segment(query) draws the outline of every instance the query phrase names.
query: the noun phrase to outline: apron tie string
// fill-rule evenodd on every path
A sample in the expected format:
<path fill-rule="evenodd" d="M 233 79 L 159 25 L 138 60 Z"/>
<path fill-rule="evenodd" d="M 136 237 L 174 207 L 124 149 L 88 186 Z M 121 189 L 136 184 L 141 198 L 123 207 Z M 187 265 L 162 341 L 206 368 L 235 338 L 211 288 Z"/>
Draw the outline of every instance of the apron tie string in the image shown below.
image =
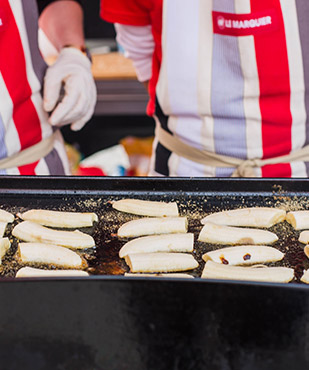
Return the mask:
<path fill-rule="evenodd" d="M 231 177 L 256 177 L 254 170 L 254 168 L 261 168 L 262 166 L 283 163 L 288 163 L 296 161 L 309 161 L 309 145 L 295 151 L 287 155 L 265 159 L 250 159 L 244 160 L 234 157 L 218 154 L 204 150 L 200 150 L 189 145 L 183 142 L 179 139 L 162 128 L 156 116 L 155 119 L 157 123 L 156 128 L 156 136 L 158 140 L 164 147 L 178 155 L 198 163 L 213 167 L 236 168 Z"/>
<path fill-rule="evenodd" d="M 6 169 L 15 167 L 19 167 L 25 165 L 35 162 L 43 158 L 51 152 L 54 146 L 55 139 L 57 131 L 55 131 L 51 136 L 47 138 L 42 140 L 36 144 L 17 153 L 9 157 L 0 160 L 0 169 Z"/>

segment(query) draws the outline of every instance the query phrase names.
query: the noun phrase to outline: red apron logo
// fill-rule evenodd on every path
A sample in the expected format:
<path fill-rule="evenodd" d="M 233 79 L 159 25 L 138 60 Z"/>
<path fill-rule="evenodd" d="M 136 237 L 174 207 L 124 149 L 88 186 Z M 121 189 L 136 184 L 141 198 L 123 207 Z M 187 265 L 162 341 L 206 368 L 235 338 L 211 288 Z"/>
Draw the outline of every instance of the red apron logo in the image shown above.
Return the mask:
<path fill-rule="evenodd" d="M 218 26 L 222 31 L 225 27 L 225 18 L 221 16 L 218 16 L 217 20 Z"/>
<path fill-rule="evenodd" d="M 267 32 L 273 31 L 278 29 L 278 25 L 279 23 L 277 15 L 274 10 L 268 10 L 268 11 L 256 13 L 246 14 L 238 14 L 222 13 L 213 11 L 213 29 L 215 34 L 218 34 L 232 36 L 243 36 L 254 35 Z"/>

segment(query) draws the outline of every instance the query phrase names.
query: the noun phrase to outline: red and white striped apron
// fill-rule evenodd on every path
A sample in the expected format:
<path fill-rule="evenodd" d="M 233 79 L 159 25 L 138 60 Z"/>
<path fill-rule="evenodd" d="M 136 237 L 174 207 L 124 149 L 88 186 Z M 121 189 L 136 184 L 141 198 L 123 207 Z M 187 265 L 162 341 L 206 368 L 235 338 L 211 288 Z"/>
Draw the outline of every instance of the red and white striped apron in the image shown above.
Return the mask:
<path fill-rule="evenodd" d="M 42 87 L 44 75 L 47 67 L 38 48 L 38 16 L 36 0 L 0 0 L 0 160 L 13 155 L 32 146 L 53 134 L 53 129 L 47 121 L 49 115 L 43 110 L 42 95 Z M 61 134 L 57 132 L 54 148 L 45 158 L 23 166 L 0 170 L 0 174 L 43 175 L 60 175 L 69 174 L 69 166 Z"/>
<path fill-rule="evenodd" d="M 162 47 L 163 57 L 157 89 L 157 101 L 156 114 L 162 127 L 190 146 L 219 154 L 244 159 L 266 159 L 286 155 L 298 150 L 309 143 L 309 95 L 305 93 L 309 87 L 309 0 L 302 0 L 164 0 Z M 151 173 L 172 176 L 231 176 L 234 168 L 212 167 L 194 162 L 169 151 L 156 140 Z M 289 163 L 273 164 L 254 169 L 257 177 L 307 177 L 309 169 L 308 163 L 300 161 Z"/>

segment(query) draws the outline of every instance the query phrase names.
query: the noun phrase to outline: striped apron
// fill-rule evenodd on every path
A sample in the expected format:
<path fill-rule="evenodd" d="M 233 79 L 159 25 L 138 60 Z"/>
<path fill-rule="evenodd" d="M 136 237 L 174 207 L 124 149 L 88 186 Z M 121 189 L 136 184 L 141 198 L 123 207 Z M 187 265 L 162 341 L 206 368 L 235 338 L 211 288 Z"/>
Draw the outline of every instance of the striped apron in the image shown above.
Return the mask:
<path fill-rule="evenodd" d="M 309 0 L 164 0 L 163 12 L 162 63 L 157 87 L 156 118 L 158 129 L 170 134 L 179 141 L 197 150 L 232 159 L 231 163 L 247 161 L 254 164 L 253 172 L 255 177 L 307 177 L 309 172 L 308 150 L 304 147 L 309 144 L 309 96 L 306 92 L 309 87 Z M 161 142 L 157 134 L 155 140 L 150 175 L 179 176 L 230 176 L 238 169 L 232 165 L 214 165 L 212 161 L 197 162 Z"/>
<path fill-rule="evenodd" d="M 0 174 L 20 175 L 60 175 L 69 174 L 69 165 L 62 137 L 60 131 L 55 132 L 48 122 L 48 114 L 43 110 L 42 91 L 43 80 L 47 66 L 44 61 L 38 48 L 38 17 L 37 4 L 35 0 L 0 0 L 0 165 Z M 34 146 L 36 150 L 28 150 Z"/>

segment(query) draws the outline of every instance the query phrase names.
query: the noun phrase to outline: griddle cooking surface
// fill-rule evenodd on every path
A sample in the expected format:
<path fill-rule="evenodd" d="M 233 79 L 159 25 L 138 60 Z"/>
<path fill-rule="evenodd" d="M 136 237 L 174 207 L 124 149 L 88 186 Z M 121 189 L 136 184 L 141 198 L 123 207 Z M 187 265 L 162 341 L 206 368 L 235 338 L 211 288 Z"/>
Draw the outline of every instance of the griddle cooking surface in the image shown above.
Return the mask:
<path fill-rule="evenodd" d="M 123 259 L 118 258 L 118 251 L 127 240 L 119 240 L 116 235 L 118 229 L 122 224 L 139 216 L 122 213 L 112 208 L 110 201 L 119 199 L 128 198 L 162 201 L 175 201 L 179 204 L 180 215 L 188 217 L 189 225 L 189 231 L 195 234 L 194 256 L 199 261 L 199 268 L 189 273 L 196 277 L 200 276 L 204 265 L 202 255 L 208 251 L 221 248 L 221 246 L 198 242 L 197 237 L 202 227 L 200 220 L 208 214 L 222 210 L 256 206 L 277 207 L 289 210 L 309 209 L 309 195 L 302 189 L 309 189 L 309 182 L 305 180 L 298 181 L 295 187 L 297 191 L 289 189 L 293 183 L 288 181 L 264 180 L 256 181 L 245 180 L 191 179 L 150 179 L 124 178 L 120 179 L 100 178 L 51 178 L 47 179 L 37 178 L 9 178 L 3 177 L 0 181 L 0 208 L 5 209 L 15 214 L 24 211 L 37 208 L 55 210 L 85 212 L 95 212 L 99 217 L 99 222 L 91 228 L 81 228 L 80 230 L 90 234 L 95 238 L 96 248 L 80 252 L 87 260 L 89 266 L 88 272 L 93 275 L 121 275 L 129 270 Z M 294 268 L 297 283 L 304 270 L 309 268 L 309 261 L 303 251 L 304 245 L 298 242 L 299 231 L 295 231 L 286 221 L 267 230 L 275 232 L 280 239 L 273 246 L 283 252 L 286 256 L 283 260 L 271 265 L 285 266 Z M 17 241 L 11 237 L 11 228 L 21 220 L 16 220 L 7 230 L 5 236 L 9 236 L 13 243 L 11 249 L 3 260 L 0 273 L 6 277 L 14 277 L 18 269 L 23 267 L 16 262 L 14 255 L 17 249 Z"/>

